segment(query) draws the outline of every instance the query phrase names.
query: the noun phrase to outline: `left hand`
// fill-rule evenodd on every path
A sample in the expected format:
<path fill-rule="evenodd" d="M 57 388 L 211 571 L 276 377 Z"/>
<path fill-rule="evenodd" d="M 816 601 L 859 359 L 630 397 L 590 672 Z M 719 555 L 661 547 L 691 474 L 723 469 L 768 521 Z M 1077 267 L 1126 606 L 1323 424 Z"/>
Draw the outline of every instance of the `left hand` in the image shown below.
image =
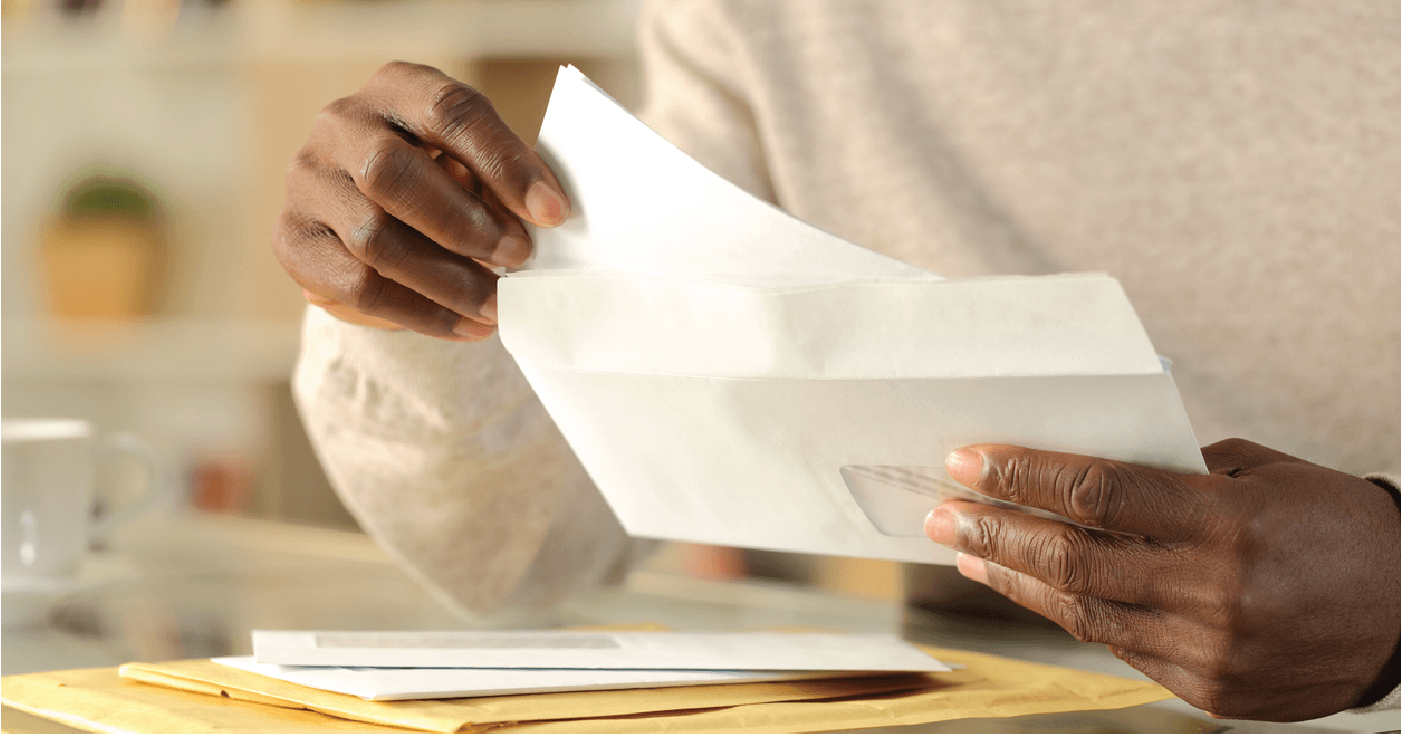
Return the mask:
<path fill-rule="evenodd" d="M 1053 511 L 1079 523 L 1124 534 L 1100 532 L 966 501 L 947 501 L 932 512 L 925 525 L 931 539 L 960 551 L 959 571 L 1060 624 L 1079 640 L 1108 644 L 1114 654 L 1194 705 L 1221 717 L 1294 721 L 1327 715 L 1380 698 L 1394 682 L 1384 673 L 1401 637 L 1401 513 L 1389 493 L 1373 483 L 1234 438 L 1203 449 L 1210 475 L 1182 475 L 1114 461 L 1000 445 L 981 445 L 955 451 L 947 464 L 953 478 L 982 494 Z"/>

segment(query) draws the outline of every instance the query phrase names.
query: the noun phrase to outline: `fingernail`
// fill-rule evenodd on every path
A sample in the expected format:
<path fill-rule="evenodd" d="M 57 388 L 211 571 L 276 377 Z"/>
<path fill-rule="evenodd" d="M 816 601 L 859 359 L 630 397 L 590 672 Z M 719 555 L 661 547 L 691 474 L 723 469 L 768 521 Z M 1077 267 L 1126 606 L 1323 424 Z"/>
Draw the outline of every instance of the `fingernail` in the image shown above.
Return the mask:
<path fill-rule="evenodd" d="M 490 324 L 494 325 L 498 323 L 497 294 L 492 293 L 485 301 L 480 308 L 480 312 L 481 318 Z"/>
<path fill-rule="evenodd" d="M 458 337 L 473 341 L 479 341 L 486 338 L 491 335 L 494 327 L 465 317 L 460 319 L 453 329 L 453 334 Z"/>
<path fill-rule="evenodd" d="M 501 238 L 491 256 L 491 262 L 497 265 L 508 267 L 514 267 L 520 265 L 530 256 L 531 244 L 528 239 L 518 234 L 508 234 Z"/>
<path fill-rule="evenodd" d="M 543 181 L 538 181 L 529 188 L 525 198 L 525 204 L 534 222 L 542 226 L 551 227 L 560 225 L 567 219 L 569 211 L 568 202 L 548 184 Z"/>
<path fill-rule="evenodd" d="M 931 540 L 942 545 L 950 546 L 954 545 L 957 535 L 957 519 L 952 509 L 946 506 L 941 505 L 930 512 L 924 521 L 925 532 Z"/>
<path fill-rule="evenodd" d="M 945 462 L 946 470 L 953 479 L 963 485 L 972 488 L 978 483 L 983 473 L 985 461 L 983 456 L 977 451 L 967 448 L 960 448 L 949 454 Z"/>
<path fill-rule="evenodd" d="M 987 575 L 985 561 L 974 556 L 960 553 L 957 558 L 957 568 L 960 574 L 978 583 L 987 584 Z"/>

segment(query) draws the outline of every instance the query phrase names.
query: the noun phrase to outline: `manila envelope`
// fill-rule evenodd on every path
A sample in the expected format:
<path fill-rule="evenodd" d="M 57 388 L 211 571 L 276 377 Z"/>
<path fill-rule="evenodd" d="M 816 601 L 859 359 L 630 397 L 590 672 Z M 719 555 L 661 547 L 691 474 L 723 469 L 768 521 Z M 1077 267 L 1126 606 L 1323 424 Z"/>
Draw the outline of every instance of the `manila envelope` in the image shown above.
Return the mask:
<path fill-rule="evenodd" d="M 883 727 L 968 718 L 989 718 L 1122 708 L 1170 698 L 1169 691 L 1153 683 L 954 650 L 925 648 L 932 656 L 967 667 L 957 671 L 822 681 L 701 686 L 677 689 L 534 694 L 476 699 L 376 702 L 299 686 L 202 660 L 128 664 L 120 668 L 36 673 L 6 677 L 0 690 L 4 705 L 88 731 L 139 731 L 148 734 L 198 734 L 205 731 L 280 734 L 313 730 L 475 732 L 503 730 L 614 733 L 672 731 L 806 732 Z"/>

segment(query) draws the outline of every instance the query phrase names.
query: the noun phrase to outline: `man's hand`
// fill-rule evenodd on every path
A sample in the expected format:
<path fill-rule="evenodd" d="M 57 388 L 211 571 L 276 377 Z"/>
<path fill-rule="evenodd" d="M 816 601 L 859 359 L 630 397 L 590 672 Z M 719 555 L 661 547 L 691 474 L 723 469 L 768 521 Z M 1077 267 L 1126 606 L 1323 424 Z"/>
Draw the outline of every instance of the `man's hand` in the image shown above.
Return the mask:
<path fill-rule="evenodd" d="M 277 257 L 311 302 L 348 321 L 390 328 L 401 327 L 440 338 L 473 341 L 489 336 L 496 322 L 496 277 L 491 266 L 517 266 L 529 256 L 532 244 L 520 220 L 548 227 L 563 223 L 570 207 L 552 171 L 500 120 L 489 101 L 475 90 L 429 67 L 398 62 L 382 67 L 362 90 L 327 107 L 316 121 L 309 141 L 292 163 L 287 178 L 288 197 L 273 240 Z"/>
<path fill-rule="evenodd" d="M 1203 449 L 1210 475 L 1181 475 L 1107 460 L 1000 445 L 978 445 L 951 453 L 947 466 L 954 479 L 983 494 L 1053 511 L 1082 524 L 1119 532 L 1100 532 L 964 501 L 949 501 L 932 511 L 925 525 L 931 539 L 960 551 L 959 571 L 1060 624 L 1079 640 L 1105 643 L 1119 657 L 1191 703 L 1220 717 L 1289 721 L 1325 716 L 1381 697 L 1394 674 L 1383 675 L 1401 637 L 1401 514 L 1389 493 L 1373 483 L 1240 440 L 1228 440 Z"/>

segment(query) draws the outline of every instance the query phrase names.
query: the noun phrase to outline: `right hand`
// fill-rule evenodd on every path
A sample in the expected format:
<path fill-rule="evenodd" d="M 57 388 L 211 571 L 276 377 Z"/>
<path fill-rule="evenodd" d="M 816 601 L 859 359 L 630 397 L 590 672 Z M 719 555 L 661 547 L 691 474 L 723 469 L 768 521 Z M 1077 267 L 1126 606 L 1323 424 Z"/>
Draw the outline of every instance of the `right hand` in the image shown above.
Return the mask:
<path fill-rule="evenodd" d="M 292 163 L 287 176 L 287 198 L 273 241 L 280 262 L 313 303 L 348 321 L 388 328 L 404 328 L 443 339 L 475 342 L 490 336 L 496 322 L 496 267 L 518 266 L 531 254 L 531 243 L 521 220 L 545 227 L 559 226 L 569 215 L 569 203 L 552 171 L 505 125 L 484 95 L 430 67 L 394 61 L 380 69 L 362 90 L 327 106 L 316 120 L 309 140 Z"/>

